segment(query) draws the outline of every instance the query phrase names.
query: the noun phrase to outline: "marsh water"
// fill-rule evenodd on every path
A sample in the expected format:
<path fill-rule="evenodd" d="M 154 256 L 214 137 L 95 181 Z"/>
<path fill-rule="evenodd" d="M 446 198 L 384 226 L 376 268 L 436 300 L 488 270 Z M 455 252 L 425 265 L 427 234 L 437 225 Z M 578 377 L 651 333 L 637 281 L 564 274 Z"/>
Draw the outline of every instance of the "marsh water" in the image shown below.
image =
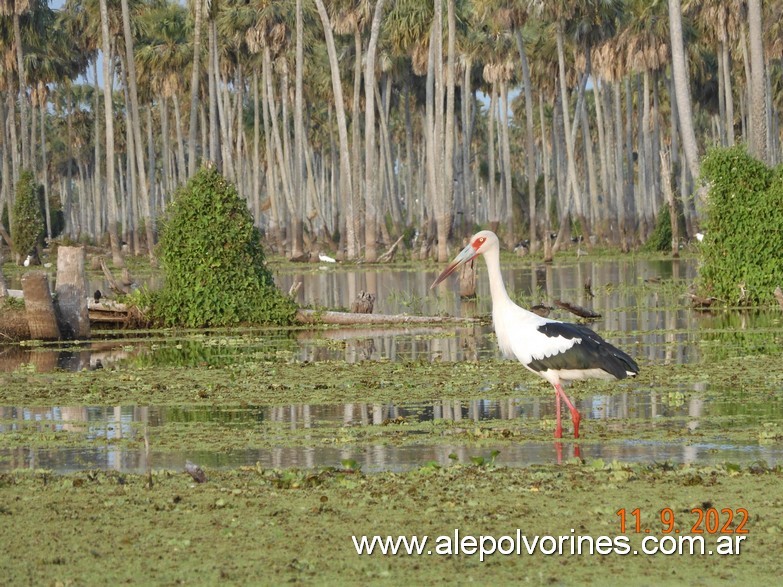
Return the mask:
<path fill-rule="evenodd" d="M 512 382 L 518 397 L 497 399 L 490 389 L 476 388 L 471 397 L 444 400 L 437 388 L 426 390 L 427 401 L 384 403 L 367 402 L 269 405 L 240 405 L 0 406 L 0 470 L 39 468 L 67 471 L 96 468 L 142 471 L 152 468 L 181 469 L 186 458 L 205 466 L 319 467 L 353 463 L 366 471 L 403 470 L 427 463 L 492 462 L 514 466 L 551 462 L 574 452 L 583 458 L 625 461 L 704 463 L 783 463 L 783 443 L 733 433 L 733 427 L 783 424 L 778 382 L 770 383 L 769 393 L 744 396 L 697 375 L 662 386 L 633 382 L 601 387 L 600 393 L 576 397 L 583 419 L 599 421 L 608 434 L 576 444 L 531 439 L 505 440 L 504 429 L 554 421 L 554 399 L 551 394 L 531 393 L 542 384 L 520 367 L 518 381 Z M 308 265 L 299 273 L 281 273 L 276 280 L 283 291 L 300 280 L 299 304 L 317 307 L 346 308 L 361 290 L 376 293 L 375 313 L 467 316 L 482 320 L 460 325 L 402 327 L 135 333 L 111 332 L 88 343 L 65 346 L 0 346 L 0 373 L 101 370 L 118 371 L 176 365 L 200 370 L 260 360 L 304 363 L 341 361 L 363 370 L 368 362 L 399 362 L 415 369 L 416 362 L 479 362 L 500 358 L 488 318 L 491 306 L 483 267 L 479 267 L 477 299 L 460 301 L 454 280 L 430 290 L 436 271 Z M 696 261 L 633 259 L 594 260 L 584 257 L 547 267 L 519 261 L 503 272 L 507 287 L 519 305 L 553 304 L 556 299 L 591 308 L 602 315 L 590 327 L 637 358 L 641 366 L 692 365 L 700 374 L 715 361 L 754 355 L 781 354 L 780 312 L 698 311 L 691 308 L 686 289 L 697 277 Z M 188 435 L 210 429 L 216 442 L 188 442 Z M 407 426 L 402 443 L 384 430 L 401 422 Z M 235 438 L 260 433 L 265 439 L 246 448 Z M 474 430 L 502 431 L 479 440 L 470 436 Z M 576 317 L 555 308 L 551 317 L 571 321 Z M 723 432 L 714 433 L 714 421 L 720 420 Z M 711 434 L 693 434 L 708 425 Z M 235 439 L 229 443 L 220 440 L 222 433 Z M 19 437 L 34 439 L 27 446 Z"/>

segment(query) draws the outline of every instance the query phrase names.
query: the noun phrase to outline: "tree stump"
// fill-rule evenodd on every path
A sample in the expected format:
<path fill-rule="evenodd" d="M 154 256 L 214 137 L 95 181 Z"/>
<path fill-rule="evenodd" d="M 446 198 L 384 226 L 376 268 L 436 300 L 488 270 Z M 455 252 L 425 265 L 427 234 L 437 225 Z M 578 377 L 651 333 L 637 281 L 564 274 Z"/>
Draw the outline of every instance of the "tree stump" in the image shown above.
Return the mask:
<path fill-rule="evenodd" d="M 462 266 L 459 277 L 459 281 L 460 297 L 464 299 L 471 299 L 476 297 L 476 271 L 474 263 L 472 262 Z"/>
<path fill-rule="evenodd" d="M 27 272 L 22 278 L 22 285 L 27 319 L 32 339 L 45 340 L 57 340 L 61 338 L 54 306 L 52 299 L 47 276 L 45 272 Z"/>
<path fill-rule="evenodd" d="M 59 315 L 62 333 L 65 339 L 88 339 L 90 335 L 90 325 L 87 302 L 88 291 L 85 270 L 85 251 L 83 247 L 73 247 L 59 246 L 58 251 L 56 290 Z"/>
<path fill-rule="evenodd" d="M 375 298 L 376 299 L 375 295 L 364 291 L 360 291 L 356 298 L 352 303 L 350 308 L 352 313 L 371 314 L 373 310 Z"/>

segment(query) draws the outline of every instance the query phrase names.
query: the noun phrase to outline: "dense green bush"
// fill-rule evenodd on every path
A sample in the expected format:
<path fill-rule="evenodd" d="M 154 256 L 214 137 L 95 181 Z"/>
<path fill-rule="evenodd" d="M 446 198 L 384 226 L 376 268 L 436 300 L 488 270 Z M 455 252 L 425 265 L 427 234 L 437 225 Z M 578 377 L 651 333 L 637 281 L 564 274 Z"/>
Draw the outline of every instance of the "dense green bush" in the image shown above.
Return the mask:
<path fill-rule="evenodd" d="M 236 325 L 242 323 L 287 324 L 292 321 L 296 310 L 295 303 L 275 287 L 272 276 L 266 268 L 259 234 L 243 200 L 239 197 L 234 187 L 217 170 L 204 167 L 178 192 L 161 226 L 160 257 L 165 274 L 165 286 L 154 298 L 152 312 L 154 317 L 166 325 L 192 327 Z"/>
<path fill-rule="evenodd" d="M 705 237 L 702 243 L 703 264 L 700 270 L 701 289 L 705 295 L 711 295 L 733 305 L 761 304 L 773 301 L 773 292 L 776 286 L 783 285 L 783 169 L 771 170 L 763 163 L 750 156 L 743 146 L 728 148 L 717 148 L 710 150 L 702 165 L 701 172 L 709 187 L 706 221 L 704 228 Z"/>
<path fill-rule="evenodd" d="M 11 235 L 13 239 L 15 252 L 24 257 L 34 252 L 43 236 L 45 226 L 38 199 L 38 187 L 31 171 L 22 171 L 16 186 L 15 199 L 12 212 L 11 225 Z"/>

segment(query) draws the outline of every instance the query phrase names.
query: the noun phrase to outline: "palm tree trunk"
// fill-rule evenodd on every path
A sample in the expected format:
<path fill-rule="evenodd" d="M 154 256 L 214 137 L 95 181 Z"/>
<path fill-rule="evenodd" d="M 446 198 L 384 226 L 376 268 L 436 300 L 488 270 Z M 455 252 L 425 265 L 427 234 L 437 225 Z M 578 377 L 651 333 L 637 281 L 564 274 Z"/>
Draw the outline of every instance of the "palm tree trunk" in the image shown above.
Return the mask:
<path fill-rule="evenodd" d="M 762 161 L 768 163 L 767 134 L 767 114 L 765 92 L 765 68 L 762 39 L 761 6 L 761 0 L 748 0 L 748 17 L 750 45 L 751 80 L 751 135 L 750 140 L 751 150 L 755 157 Z"/>
<path fill-rule="evenodd" d="M 553 260 L 553 255 L 550 236 L 551 232 L 551 199 L 549 182 L 550 164 L 549 152 L 547 148 L 547 135 L 544 111 L 543 95 L 539 91 L 539 108 L 541 135 L 542 157 L 542 165 L 544 181 L 545 202 L 544 203 L 544 217 L 543 221 L 544 227 L 543 247 L 544 253 L 544 263 L 551 263 Z"/>
<path fill-rule="evenodd" d="M 194 22 L 193 45 L 193 59 L 191 67 L 190 108 L 190 113 L 188 143 L 188 176 L 191 177 L 196 173 L 196 148 L 198 109 L 199 83 L 200 76 L 199 67 L 199 58 L 201 50 L 201 35 L 203 4 L 203 0 L 194 0 Z"/>
<path fill-rule="evenodd" d="M 30 169 L 31 164 L 30 153 L 30 141 L 28 115 L 27 88 L 26 76 L 24 64 L 22 40 L 19 10 L 14 10 L 13 16 L 14 44 L 16 51 L 17 69 L 19 81 L 18 89 L 19 93 L 20 119 L 21 148 L 22 164 L 23 169 Z"/>
<path fill-rule="evenodd" d="M 101 27 L 102 33 L 103 69 L 103 85 L 105 126 L 106 162 L 107 179 L 105 192 L 108 204 L 108 226 L 112 256 L 112 261 L 115 267 L 124 267 L 117 228 L 117 203 L 115 193 L 115 168 L 113 110 L 111 82 L 112 78 L 111 61 L 107 56 L 111 57 L 107 0 L 100 0 Z"/>
<path fill-rule="evenodd" d="M 502 150 L 504 190 L 506 211 L 506 230 L 505 241 L 507 246 L 512 250 L 516 242 L 516 238 L 514 232 L 514 208 L 512 184 L 512 175 L 511 158 L 509 134 L 509 124 L 508 111 L 510 107 L 508 96 L 508 83 L 504 78 L 500 83 L 501 94 L 500 103 L 501 107 L 500 114 L 501 125 L 500 134 L 500 139 Z"/>
<path fill-rule="evenodd" d="M 346 220 L 346 254 L 349 259 L 355 259 L 357 255 L 355 245 L 356 241 L 354 231 L 355 225 L 353 200 L 352 175 L 347 126 L 338 59 L 330 20 L 322 0 L 315 0 L 319 15 L 324 29 L 331 74 L 335 111 L 340 149 L 340 192 L 344 200 L 344 213 Z"/>
<path fill-rule="evenodd" d="M 731 74 L 731 66 L 730 61 L 729 46 L 727 41 L 720 42 L 720 58 L 723 64 L 724 79 L 725 107 L 725 111 L 726 117 L 725 124 L 727 143 L 729 146 L 733 146 L 735 141 L 734 126 L 734 104 L 732 91 Z M 728 37 L 725 20 L 723 21 L 723 35 L 726 40 Z"/>
<path fill-rule="evenodd" d="M 678 107 L 682 144 L 686 160 L 692 177 L 695 181 L 700 175 L 700 167 L 697 143 L 694 130 L 689 85 L 682 28 L 682 14 L 680 0 L 668 0 L 672 59 L 672 67 L 676 97 Z"/>
<path fill-rule="evenodd" d="M 130 119 L 134 138 L 137 175 L 137 194 L 140 204 L 140 211 L 145 223 L 148 255 L 152 264 L 157 264 L 154 252 L 154 219 L 151 211 L 149 190 L 145 168 L 145 160 L 141 129 L 141 118 L 139 108 L 136 69 L 133 48 L 133 37 L 131 32 L 128 0 L 121 0 L 123 27 L 126 55 L 126 64 L 128 87 L 130 97 L 131 113 Z"/>
<path fill-rule="evenodd" d="M 521 29 L 515 28 L 515 37 L 521 63 L 523 87 L 525 100 L 526 132 L 526 151 L 529 221 L 529 247 L 531 254 L 538 251 L 538 237 L 536 207 L 536 163 L 532 85 L 529 66 L 524 45 Z"/>
<path fill-rule="evenodd" d="M 51 222 L 50 199 L 50 190 L 46 146 L 45 118 L 46 110 L 46 100 L 42 100 L 40 107 L 41 141 L 42 168 L 43 180 L 46 223 L 47 238 L 51 241 L 53 237 Z"/>

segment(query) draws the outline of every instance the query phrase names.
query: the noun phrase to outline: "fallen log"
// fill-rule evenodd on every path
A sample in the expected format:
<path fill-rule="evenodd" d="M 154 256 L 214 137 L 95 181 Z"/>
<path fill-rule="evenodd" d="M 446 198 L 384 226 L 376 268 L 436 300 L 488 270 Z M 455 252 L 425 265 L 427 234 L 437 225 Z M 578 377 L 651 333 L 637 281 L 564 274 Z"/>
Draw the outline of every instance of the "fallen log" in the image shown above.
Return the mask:
<path fill-rule="evenodd" d="M 405 235 L 401 235 L 389 249 L 378 258 L 378 263 L 385 263 L 393 261 L 398 247 L 402 241 Z"/>
<path fill-rule="evenodd" d="M 306 309 L 298 309 L 295 320 L 299 324 L 334 324 L 343 325 L 366 324 L 408 324 L 412 323 L 419 324 L 462 323 L 470 323 L 479 322 L 478 318 L 465 318 L 449 316 L 414 316 L 403 314 L 392 315 L 376 314 L 360 314 L 331 311 L 322 311 Z"/>
<path fill-rule="evenodd" d="M 110 287 L 115 293 L 120 294 L 128 294 L 128 289 L 118 283 L 109 269 L 104 258 L 102 256 L 100 259 L 100 265 L 105 277 L 108 282 Z"/>
<path fill-rule="evenodd" d="M 564 302 L 560 300 L 555 300 L 554 303 L 557 307 L 568 311 L 578 316 L 585 318 L 600 318 L 601 314 L 587 308 L 568 302 Z"/>

